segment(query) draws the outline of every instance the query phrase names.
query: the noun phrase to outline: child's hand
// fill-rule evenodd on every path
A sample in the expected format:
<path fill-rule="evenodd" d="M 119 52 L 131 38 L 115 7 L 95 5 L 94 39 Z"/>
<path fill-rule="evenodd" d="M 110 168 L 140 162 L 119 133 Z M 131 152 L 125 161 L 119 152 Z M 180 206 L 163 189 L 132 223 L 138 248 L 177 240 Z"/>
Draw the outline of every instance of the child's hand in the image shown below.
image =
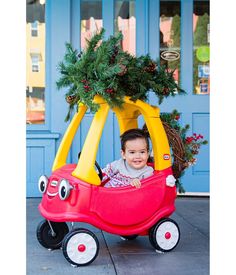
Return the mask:
<path fill-rule="evenodd" d="M 139 179 L 135 179 L 131 181 L 133 182 L 129 183 L 133 186 L 137 188 L 140 188 L 141 187 L 141 183 Z"/>

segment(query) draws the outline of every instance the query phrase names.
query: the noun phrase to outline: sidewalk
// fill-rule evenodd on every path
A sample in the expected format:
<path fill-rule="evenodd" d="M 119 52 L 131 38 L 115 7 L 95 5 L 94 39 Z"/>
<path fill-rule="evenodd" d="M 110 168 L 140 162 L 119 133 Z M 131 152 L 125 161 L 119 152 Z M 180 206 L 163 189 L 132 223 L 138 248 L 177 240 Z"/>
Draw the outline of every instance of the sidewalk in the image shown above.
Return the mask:
<path fill-rule="evenodd" d="M 57 250 L 49 251 L 39 244 L 36 237 L 36 229 L 39 222 L 43 219 L 40 215 L 37 208 L 40 198 L 33 198 L 27 199 L 27 259 L 27 275 L 39 275 L 43 274 L 58 275 L 73 274 L 100 275 L 108 274 L 129 275 L 149 274 L 168 275 L 209 275 L 209 198 L 193 198 L 181 197 L 176 199 L 176 211 L 171 217 L 178 223 L 181 235 L 179 243 L 173 251 L 161 254 L 155 252 L 149 241 L 148 237 L 139 237 L 135 240 L 131 241 L 122 241 L 119 236 L 113 235 L 102 231 L 89 225 L 80 223 L 80 227 L 84 227 L 89 229 L 95 233 L 99 240 L 100 246 L 99 254 L 93 263 L 84 267 L 73 268 L 64 257 L 61 250 Z M 76 222 L 75 227 L 79 225 Z"/>

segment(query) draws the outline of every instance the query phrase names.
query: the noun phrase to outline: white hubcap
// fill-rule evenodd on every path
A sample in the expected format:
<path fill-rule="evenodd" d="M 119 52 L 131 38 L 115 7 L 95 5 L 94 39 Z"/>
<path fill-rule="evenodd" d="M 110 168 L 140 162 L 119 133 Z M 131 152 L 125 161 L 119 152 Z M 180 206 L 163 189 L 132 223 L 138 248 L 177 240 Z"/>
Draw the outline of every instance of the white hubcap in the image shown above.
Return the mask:
<path fill-rule="evenodd" d="M 179 232 L 177 227 L 173 222 L 167 221 L 159 225 L 159 226 L 156 232 L 156 240 L 159 247 L 165 250 L 170 250 L 177 244 L 179 237 Z"/>
<path fill-rule="evenodd" d="M 96 242 L 93 237 L 89 234 L 85 233 L 78 233 L 74 235 L 68 241 L 66 249 L 68 257 L 74 262 L 78 264 L 84 264 L 90 262 L 96 254 L 97 250 L 97 246 Z"/>

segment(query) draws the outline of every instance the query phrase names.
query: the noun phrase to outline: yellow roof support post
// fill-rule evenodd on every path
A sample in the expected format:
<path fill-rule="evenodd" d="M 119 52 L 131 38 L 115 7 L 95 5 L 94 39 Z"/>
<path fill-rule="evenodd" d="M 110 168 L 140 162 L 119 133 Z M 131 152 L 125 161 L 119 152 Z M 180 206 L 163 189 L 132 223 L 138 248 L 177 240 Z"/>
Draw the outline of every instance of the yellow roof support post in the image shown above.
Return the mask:
<path fill-rule="evenodd" d="M 138 127 L 138 116 L 143 115 L 146 124 L 149 132 L 152 143 L 152 147 L 154 155 L 155 170 L 162 170 L 171 167 L 171 160 L 170 149 L 165 131 L 160 118 L 160 111 L 158 107 L 152 106 L 140 100 L 133 102 L 126 96 L 122 108 L 115 107 L 112 109 L 117 117 L 121 134 L 127 130 Z M 95 114 L 82 149 L 78 163 L 72 174 L 74 176 L 84 181 L 94 185 L 100 185 L 101 181 L 95 169 L 95 162 L 99 144 L 103 130 L 109 111 L 110 107 L 106 101 L 100 96 L 96 95 L 94 99 L 94 102 L 99 105 L 99 109 Z M 83 104 L 79 106 L 79 111 L 74 116 L 63 138 L 57 153 L 53 166 L 53 171 L 65 165 L 69 150 L 77 130 L 86 111 L 87 107 Z"/>
<path fill-rule="evenodd" d="M 110 108 L 108 104 L 99 96 L 95 96 L 94 101 L 95 103 L 99 104 L 99 110 L 95 114 L 82 149 L 79 161 L 76 168 L 72 173 L 72 175 L 82 180 L 94 185 L 100 185 L 101 181 L 96 171 L 94 166 L 99 143 L 108 114 Z"/>
<path fill-rule="evenodd" d="M 66 164 L 66 160 L 71 146 L 73 140 L 79 126 L 83 117 L 86 112 L 87 108 L 85 105 L 81 104 L 80 103 L 78 112 L 75 114 L 68 127 L 65 133 L 58 150 L 53 164 L 52 171 L 58 169 Z"/>

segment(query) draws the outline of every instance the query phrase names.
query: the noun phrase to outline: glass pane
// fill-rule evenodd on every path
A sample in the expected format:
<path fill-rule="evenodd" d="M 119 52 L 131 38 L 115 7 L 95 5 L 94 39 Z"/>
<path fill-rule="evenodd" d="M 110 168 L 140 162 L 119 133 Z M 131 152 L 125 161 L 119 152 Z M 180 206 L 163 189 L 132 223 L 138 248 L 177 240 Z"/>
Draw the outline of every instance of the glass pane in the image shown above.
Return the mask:
<path fill-rule="evenodd" d="M 26 3 L 26 124 L 45 124 L 45 0 L 40 0 L 31 1 L 27 0 Z"/>
<path fill-rule="evenodd" d="M 35 22 L 31 23 L 31 36 L 38 36 L 38 21 L 33 21 Z"/>
<path fill-rule="evenodd" d="M 194 66 L 193 85 L 195 94 L 210 94 L 210 20 L 209 5 L 209 1 L 194 1 L 193 25 L 194 45 L 193 51 L 194 57 Z"/>
<path fill-rule="evenodd" d="M 95 33 L 101 29 L 102 27 L 102 0 L 90 1 L 92 0 L 82 0 L 81 3 L 81 49 L 84 49 L 86 45 L 86 39 L 90 39 L 93 35 Z"/>
<path fill-rule="evenodd" d="M 120 0 L 116 0 L 115 3 L 115 33 L 121 31 L 123 35 L 122 47 L 124 51 L 126 51 L 133 55 L 135 55 L 136 51 L 136 47 L 135 43 L 136 39 L 136 28 L 135 7 L 135 2 L 134 0 L 124 1 Z"/>
<path fill-rule="evenodd" d="M 166 65 L 169 71 L 175 69 L 174 76 L 175 81 L 180 85 L 180 36 L 181 38 L 180 29 L 181 20 L 180 15 L 180 1 L 160 1 L 160 61 L 161 65 Z"/>

